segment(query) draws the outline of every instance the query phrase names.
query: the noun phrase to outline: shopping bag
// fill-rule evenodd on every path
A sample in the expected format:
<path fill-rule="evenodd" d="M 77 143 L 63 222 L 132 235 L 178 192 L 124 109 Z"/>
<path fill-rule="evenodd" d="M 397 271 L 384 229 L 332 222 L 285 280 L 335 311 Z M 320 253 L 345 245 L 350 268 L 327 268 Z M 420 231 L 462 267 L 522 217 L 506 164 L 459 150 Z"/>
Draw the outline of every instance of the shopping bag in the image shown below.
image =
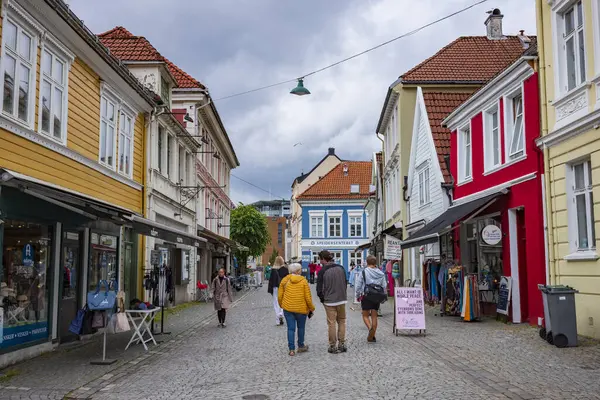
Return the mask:
<path fill-rule="evenodd" d="M 69 331 L 75 334 L 79 335 L 81 334 L 83 329 L 84 319 L 86 312 L 87 311 L 85 307 L 79 310 L 78 310 L 77 314 L 75 318 L 71 323 L 69 327 Z"/>
<path fill-rule="evenodd" d="M 114 315 L 116 315 L 115 330 L 118 333 L 122 332 L 126 332 L 130 330 L 129 322 L 125 313 L 118 313 Z"/>
<path fill-rule="evenodd" d="M 105 325 L 105 312 L 103 311 L 94 311 L 92 321 L 92 328 L 98 329 L 99 328 L 103 328 Z"/>
<path fill-rule="evenodd" d="M 109 288 L 108 282 L 102 279 L 98 284 L 98 285 L 95 291 L 87 293 L 87 305 L 90 310 L 107 310 L 115 308 L 117 292 L 115 291 L 111 291 Z M 106 291 L 99 291 L 103 284 L 106 286 Z"/>
<path fill-rule="evenodd" d="M 113 314 L 109 321 L 108 322 L 106 327 L 108 335 L 109 334 L 113 334 L 118 333 L 117 328 L 116 330 L 117 318 L 117 314 Z"/>

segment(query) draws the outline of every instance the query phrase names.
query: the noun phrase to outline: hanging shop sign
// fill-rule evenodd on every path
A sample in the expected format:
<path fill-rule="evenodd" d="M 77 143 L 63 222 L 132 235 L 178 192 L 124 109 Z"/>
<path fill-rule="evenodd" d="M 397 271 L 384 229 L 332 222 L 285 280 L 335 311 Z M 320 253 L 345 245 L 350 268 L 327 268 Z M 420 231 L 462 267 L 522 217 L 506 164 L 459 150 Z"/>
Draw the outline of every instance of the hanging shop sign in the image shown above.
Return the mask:
<path fill-rule="evenodd" d="M 334 249 L 341 248 L 349 248 L 353 249 L 368 242 L 368 239 L 302 239 L 301 246 L 306 248 L 311 247 L 316 247 L 324 249 L 330 248 Z"/>
<path fill-rule="evenodd" d="M 23 247 L 23 251 L 22 264 L 26 267 L 32 267 L 34 264 L 34 249 L 32 244 L 28 243 Z"/>
<path fill-rule="evenodd" d="M 397 330 L 426 330 L 425 315 L 425 311 L 423 295 L 423 289 L 415 287 L 395 287 L 396 327 Z"/>
<path fill-rule="evenodd" d="M 386 234 L 384 241 L 384 258 L 388 260 L 401 260 L 402 258 L 401 240 L 394 237 Z"/>
<path fill-rule="evenodd" d="M 510 277 L 502 276 L 500 280 L 499 286 L 499 290 L 497 306 L 497 313 L 499 314 L 508 315 L 509 311 L 510 302 L 512 289 L 512 278 Z"/>
<path fill-rule="evenodd" d="M 488 225 L 483 228 L 481 233 L 481 237 L 484 242 L 489 245 L 496 245 L 501 242 L 502 238 L 502 233 L 500 228 L 494 225 Z"/>

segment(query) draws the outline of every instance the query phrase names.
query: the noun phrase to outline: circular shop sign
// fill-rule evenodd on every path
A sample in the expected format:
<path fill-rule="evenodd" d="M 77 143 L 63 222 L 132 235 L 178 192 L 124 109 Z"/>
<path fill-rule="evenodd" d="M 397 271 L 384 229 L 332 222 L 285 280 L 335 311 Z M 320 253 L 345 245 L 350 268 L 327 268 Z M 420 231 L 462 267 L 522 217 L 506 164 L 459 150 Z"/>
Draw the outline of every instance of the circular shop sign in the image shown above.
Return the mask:
<path fill-rule="evenodd" d="M 491 245 L 497 245 L 502 239 L 502 233 L 500 228 L 494 225 L 488 225 L 483 228 L 481 235 L 482 239 L 486 244 Z"/>

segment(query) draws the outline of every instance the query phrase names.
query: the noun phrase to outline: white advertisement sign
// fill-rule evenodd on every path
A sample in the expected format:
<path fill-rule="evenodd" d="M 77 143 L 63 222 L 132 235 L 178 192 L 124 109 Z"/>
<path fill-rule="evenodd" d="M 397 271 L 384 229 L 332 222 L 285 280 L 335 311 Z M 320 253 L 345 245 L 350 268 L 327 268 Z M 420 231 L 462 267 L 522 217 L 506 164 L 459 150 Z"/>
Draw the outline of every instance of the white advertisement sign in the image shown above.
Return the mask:
<path fill-rule="evenodd" d="M 384 258 L 387 260 L 401 260 L 402 258 L 401 240 L 389 235 L 385 235 L 384 242 Z"/>
<path fill-rule="evenodd" d="M 488 225 L 483 228 L 481 233 L 481 237 L 484 242 L 489 245 L 497 245 L 502 239 L 502 233 L 500 228 L 494 225 Z"/>
<path fill-rule="evenodd" d="M 317 247 L 323 249 L 329 249 L 348 248 L 353 249 L 368 242 L 368 239 L 303 239 L 301 244 L 303 248 Z"/>

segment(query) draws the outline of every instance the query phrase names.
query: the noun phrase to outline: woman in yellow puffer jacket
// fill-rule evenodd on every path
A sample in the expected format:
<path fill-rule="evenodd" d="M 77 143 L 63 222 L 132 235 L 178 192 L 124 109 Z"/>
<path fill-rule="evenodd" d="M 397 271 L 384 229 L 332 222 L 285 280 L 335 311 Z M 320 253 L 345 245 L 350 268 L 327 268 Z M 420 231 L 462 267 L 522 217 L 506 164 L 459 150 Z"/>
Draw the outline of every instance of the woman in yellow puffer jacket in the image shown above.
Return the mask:
<path fill-rule="evenodd" d="M 308 281 L 301 274 L 302 266 L 295 262 L 288 267 L 290 274 L 286 276 L 281 280 L 278 292 L 278 301 L 281 307 L 284 311 L 284 316 L 286 320 L 288 329 L 288 338 L 289 356 L 295 356 L 295 346 L 296 326 L 298 329 L 298 352 L 304 352 L 308 351 L 308 346 L 304 344 L 305 329 L 307 316 L 315 311 Z"/>

